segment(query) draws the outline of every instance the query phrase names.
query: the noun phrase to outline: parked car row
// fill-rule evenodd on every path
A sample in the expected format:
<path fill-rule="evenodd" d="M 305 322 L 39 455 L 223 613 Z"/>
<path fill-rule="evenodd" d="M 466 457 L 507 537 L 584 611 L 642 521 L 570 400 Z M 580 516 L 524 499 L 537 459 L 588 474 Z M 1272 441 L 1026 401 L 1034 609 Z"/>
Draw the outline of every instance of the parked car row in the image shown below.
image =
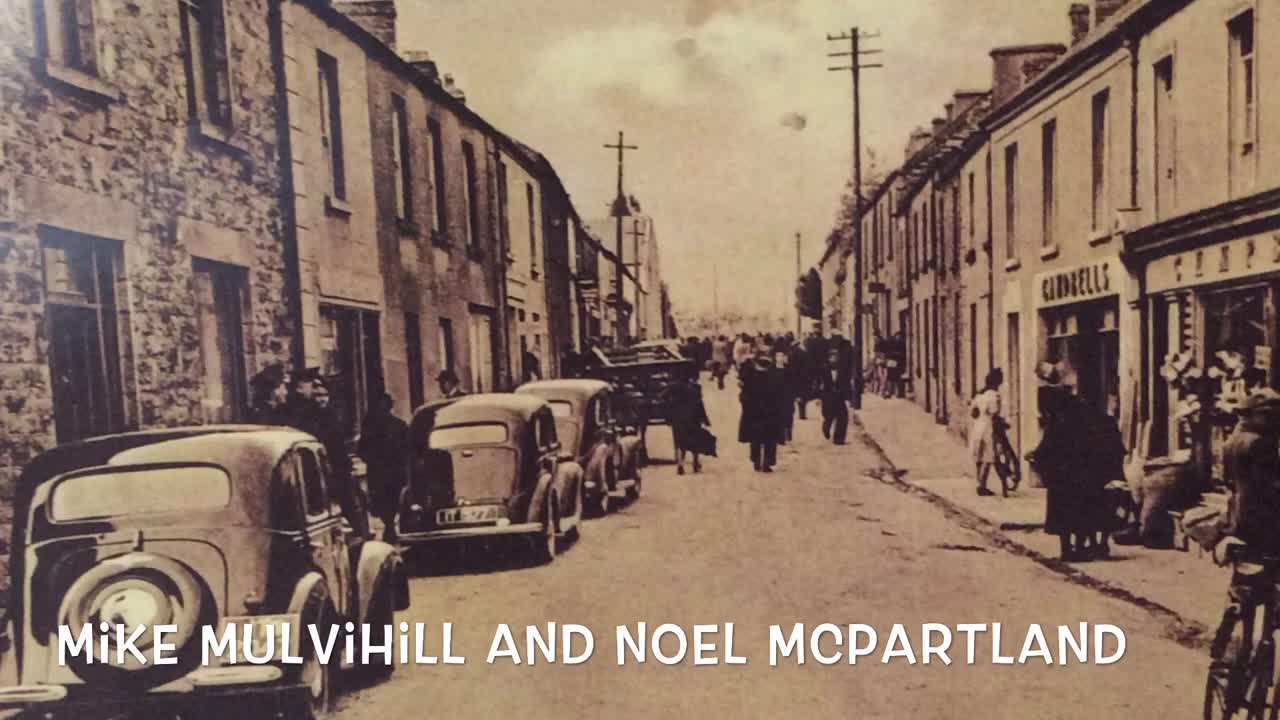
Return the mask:
<path fill-rule="evenodd" d="M 11 552 L 11 589 L 0 647 L 0 713 L 45 717 L 180 716 L 221 717 L 255 710 L 269 716 L 312 718 L 327 711 L 336 671 L 354 669 L 320 662 L 308 642 L 292 642 L 303 662 L 285 664 L 286 645 L 278 642 L 266 664 L 245 664 L 246 647 L 203 664 L 203 630 L 248 626 L 256 636 L 282 626 L 344 629 L 346 622 L 390 628 L 396 611 L 409 607 L 409 590 L 401 549 L 356 533 L 337 502 L 334 476 L 320 441 L 296 430 L 255 426 L 207 426 L 120 434 L 64 445 L 44 453 L 25 468 L 17 488 Z M 503 535 L 526 537 L 539 561 L 554 560 L 558 541 L 580 535 L 584 513 L 606 514 L 615 496 L 640 497 L 642 448 L 635 428 L 618 426 L 612 386 L 600 380 L 533 382 L 514 393 L 467 396 L 420 407 L 411 424 L 413 456 L 398 529 L 405 548 Z M 172 666 L 137 662 L 117 647 L 138 628 L 174 624 Z M 107 648 L 107 658 L 75 655 L 65 664 L 58 662 L 60 627 L 94 629 L 89 649 Z M 365 670 L 388 674 L 392 663 Z M 149 633 L 136 645 L 147 653 Z"/>

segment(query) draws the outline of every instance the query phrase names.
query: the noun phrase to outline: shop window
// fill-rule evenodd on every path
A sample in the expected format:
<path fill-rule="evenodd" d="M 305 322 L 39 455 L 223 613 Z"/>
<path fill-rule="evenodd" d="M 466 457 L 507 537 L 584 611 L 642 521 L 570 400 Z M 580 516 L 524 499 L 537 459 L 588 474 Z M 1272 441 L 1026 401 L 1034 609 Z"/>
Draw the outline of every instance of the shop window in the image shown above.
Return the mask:
<path fill-rule="evenodd" d="M 112 241 L 49 230 L 42 239 L 49 345 L 49 359 L 53 388 L 53 410 L 56 440 L 61 443 L 119 431 L 125 426 L 121 386 L 121 357 L 118 339 L 120 334 L 116 279 L 121 260 L 119 247 Z"/>
<path fill-rule="evenodd" d="M 1112 299 L 1089 302 L 1044 312 L 1048 340 L 1044 360 L 1056 364 L 1063 385 L 1070 387 L 1076 394 L 1098 409 L 1114 417 L 1119 415 L 1119 387 L 1118 364 L 1119 357 L 1118 302 Z"/>
<path fill-rule="evenodd" d="M 321 369 L 327 380 L 332 401 L 349 436 L 354 436 L 361 420 L 368 411 L 370 400 L 384 389 L 378 312 L 328 305 L 321 305 Z"/>
<path fill-rule="evenodd" d="M 244 341 L 244 309 L 247 302 L 245 271 L 237 267 L 196 259 L 193 263 L 193 280 L 200 340 L 200 353 L 203 371 L 203 404 L 205 421 L 211 423 L 227 423 L 243 420 L 248 401 L 246 394 L 246 351 Z"/>
<path fill-rule="evenodd" d="M 1246 289 L 1208 294 L 1202 300 L 1203 316 L 1201 325 L 1204 329 L 1203 365 L 1207 370 L 1206 394 L 1211 395 L 1212 412 L 1206 417 L 1213 479 L 1217 482 L 1223 481 L 1222 455 L 1224 446 L 1236 422 L 1236 411 L 1250 391 L 1270 384 L 1272 347 L 1268 340 L 1267 304 L 1269 289 L 1264 286 Z"/>
<path fill-rule="evenodd" d="M 1193 390 L 1189 385 L 1190 378 L 1194 376 L 1195 364 L 1191 354 L 1191 319 L 1190 304 L 1186 296 L 1172 295 L 1153 298 L 1151 305 L 1151 330 L 1152 376 L 1151 421 L 1148 456 L 1163 457 L 1185 455 L 1190 452 L 1192 438 L 1187 424 L 1182 421 L 1181 404 Z"/>

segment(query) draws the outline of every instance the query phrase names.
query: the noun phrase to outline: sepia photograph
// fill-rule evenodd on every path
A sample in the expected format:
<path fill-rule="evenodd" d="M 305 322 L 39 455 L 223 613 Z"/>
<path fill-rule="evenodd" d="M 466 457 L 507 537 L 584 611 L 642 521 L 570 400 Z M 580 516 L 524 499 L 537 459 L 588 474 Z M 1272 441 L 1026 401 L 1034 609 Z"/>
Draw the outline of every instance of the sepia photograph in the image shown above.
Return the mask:
<path fill-rule="evenodd" d="M 1280 720 L 1280 246 L 1280 100 L 1265 99 L 1280 68 L 1278 0 L 0 0 L 0 720 L 398 720 L 402 718 L 751 718 Z"/>

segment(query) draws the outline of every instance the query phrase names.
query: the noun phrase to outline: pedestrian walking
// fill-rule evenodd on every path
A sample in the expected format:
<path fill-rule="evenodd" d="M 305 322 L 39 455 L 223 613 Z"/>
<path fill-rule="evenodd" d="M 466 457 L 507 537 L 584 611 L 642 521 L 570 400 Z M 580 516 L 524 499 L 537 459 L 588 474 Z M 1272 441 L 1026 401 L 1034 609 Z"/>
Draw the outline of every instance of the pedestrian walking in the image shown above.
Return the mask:
<path fill-rule="evenodd" d="M 717 384 L 718 389 L 723 390 L 725 386 L 725 378 L 733 361 L 731 344 L 726 336 L 721 335 L 711 344 L 710 367 L 711 373 Z"/>
<path fill-rule="evenodd" d="M 986 497 L 995 495 L 988 487 L 989 476 L 996 462 L 995 435 L 995 425 L 1001 413 L 1001 402 L 999 390 L 1003 383 L 1003 371 L 999 368 L 993 368 L 986 377 L 983 389 L 971 402 L 971 413 L 972 421 L 968 437 L 969 450 L 976 467 L 977 495 Z M 1007 490 L 1002 483 L 1002 493 L 1007 497 Z"/>
<path fill-rule="evenodd" d="M 851 398 L 852 390 L 853 362 L 853 355 L 854 349 L 851 342 L 838 330 L 834 330 L 828 346 L 828 352 L 835 352 L 837 357 L 837 366 L 840 374 L 845 379 L 846 399 Z"/>
<path fill-rule="evenodd" d="M 678 476 L 684 474 L 684 462 L 686 454 L 692 454 L 692 469 L 695 474 L 701 472 L 700 445 L 700 435 L 711 423 L 706 411 L 701 387 L 696 375 L 691 375 L 671 384 L 665 390 L 664 406 L 668 408 L 675 449 Z"/>
<path fill-rule="evenodd" d="M 843 366 L 838 348 L 833 346 L 828 353 L 826 366 L 820 374 L 820 394 L 823 417 L 823 435 L 837 445 L 846 445 L 849 419 L 848 399 L 850 390 L 850 379 Z"/>
<path fill-rule="evenodd" d="M 369 502 L 371 513 L 383 523 L 383 541 L 396 542 L 395 523 L 401 495 L 408 482 L 409 448 L 408 424 L 393 414 L 393 400 L 389 394 L 384 393 L 377 397 L 362 423 L 356 452 L 365 463 L 367 470 L 366 478 L 369 490 Z"/>
<path fill-rule="evenodd" d="M 735 370 L 740 372 L 745 364 L 753 358 L 754 354 L 754 341 L 747 333 L 742 333 L 737 339 L 734 344 L 733 351 L 733 361 Z"/>
<path fill-rule="evenodd" d="M 888 339 L 885 366 L 886 364 L 887 385 L 885 392 L 885 398 L 894 397 L 901 398 L 905 397 L 906 357 L 906 343 L 903 333 L 900 331 Z"/>
<path fill-rule="evenodd" d="M 788 362 L 789 378 L 793 392 L 794 407 L 793 412 L 797 413 L 800 420 L 807 419 L 807 404 L 814 394 L 814 383 L 815 373 L 809 356 L 804 345 L 797 339 L 791 346 L 788 353 Z"/>
<path fill-rule="evenodd" d="M 782 380 L 771 356 L 766 352 L 759 352 L 752 361 L 743 365 L 740 376 L 741 388 L 740 400 L 742 408 L 739 429 L 739 441 L 750 446 L 750 454 L 754 469 L 758 472 L 772 473 L 776 462 L 776 452 L 782 425 L 778 399 L 782 392 Z"/>

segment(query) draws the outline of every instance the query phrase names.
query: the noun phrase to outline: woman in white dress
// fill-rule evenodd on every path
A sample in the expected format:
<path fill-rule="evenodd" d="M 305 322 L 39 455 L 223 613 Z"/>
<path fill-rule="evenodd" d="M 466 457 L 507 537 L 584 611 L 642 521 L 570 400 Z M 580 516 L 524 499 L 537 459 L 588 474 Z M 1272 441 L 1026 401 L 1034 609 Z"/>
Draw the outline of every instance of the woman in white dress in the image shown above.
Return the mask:
<path fill-rule="evenodd" d="M 995 462 L 995 436 L 994 429 L 995 419 L 1000 415 L 1001 407 L 999 389 L 1003 382 L 1003 371 L 995 367 L 987 375 L 983 391 L 976 395 L 971 402 L 971 416 L 973 420 L 969 435 L 969 449 L 976 467 L 977 495 L 985 497 L 995 495 L 988 487 L 988 479 Z"/>

